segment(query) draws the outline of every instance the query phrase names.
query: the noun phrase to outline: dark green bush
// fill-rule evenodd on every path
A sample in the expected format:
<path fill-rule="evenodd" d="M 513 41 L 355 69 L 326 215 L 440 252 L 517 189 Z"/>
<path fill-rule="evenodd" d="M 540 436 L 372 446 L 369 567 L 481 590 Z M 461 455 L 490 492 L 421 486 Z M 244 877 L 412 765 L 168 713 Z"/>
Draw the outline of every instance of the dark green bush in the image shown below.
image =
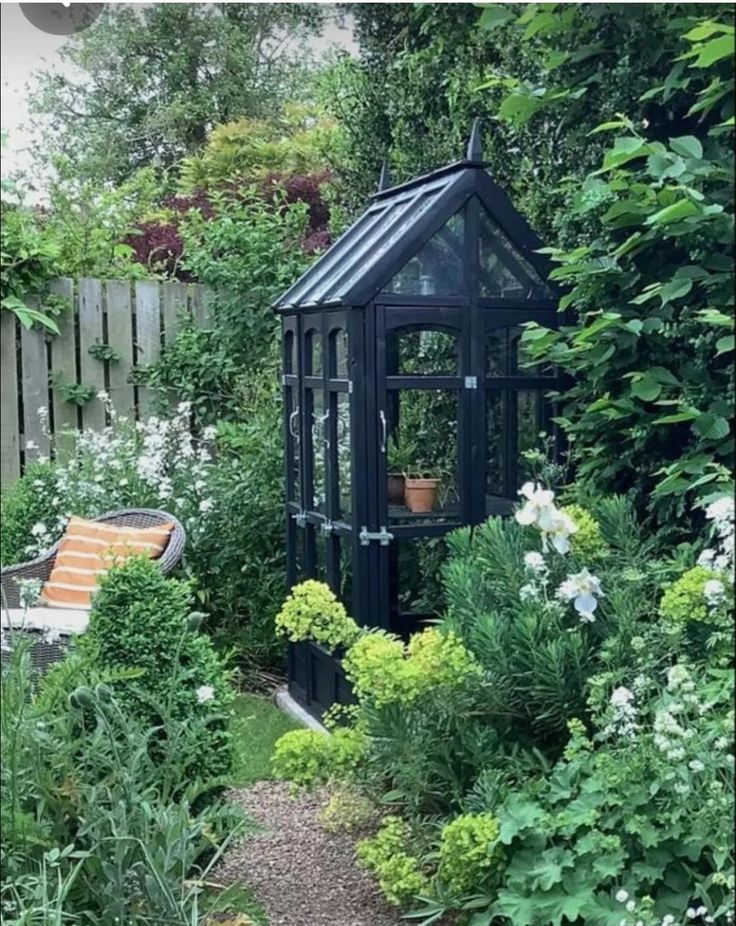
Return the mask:
<path fill-rule="evenodd" d="M 198 753 L 207 743 L 198 733 L 208 719 L 195 709 L 185 719 L 174 720 L 165 701 L 155 702 L 156 726 L 150 726 L 147 717 L 126 710 L 114 691 L 130 701 L 130 671 L 100 669 L 75 652 L 40 680 L 31 668 L 29 639 L 20 635 L 13 638 L 11 655 L 3 654 L 1 711 L 2 757 L 0 792 L 3 825 L 0 840 L 0 896 L 3 923 L 12 926 L 72 922 L 144 926 L 151 923 L 200 923 L 213 906 L 196 883 L 216 861 L 228 837 L 243 825 L 236 811 L 215 799 L 209 783 L 201 780 L 208 756 Z M 167 742 L 164 762 L 159 748 L 163 733 Z"/>
<path fill-rule="evenodd" d="M 230 765 L 228 722 L 233 694 L 222 658 L 216 652 L 209 638 L 200 632 L 201 615 L 192 611 L 192 586 L 188 582 L 164 577 L 155 561 L 135 557 L 112 569 L 102 579 L 91 610 L 89 629 L 82 642 L 92 664 L 110 670 L 129 668 L 140 670 L 136 677 L 114 683 L 113 688 L 123 708 L 155 726 L 160 720 L 161 705 L 176 720 L 201 719 L 196 735 L 189 744 L 188 766 L 193 778 L 210 778 L 227 775 Z"/>

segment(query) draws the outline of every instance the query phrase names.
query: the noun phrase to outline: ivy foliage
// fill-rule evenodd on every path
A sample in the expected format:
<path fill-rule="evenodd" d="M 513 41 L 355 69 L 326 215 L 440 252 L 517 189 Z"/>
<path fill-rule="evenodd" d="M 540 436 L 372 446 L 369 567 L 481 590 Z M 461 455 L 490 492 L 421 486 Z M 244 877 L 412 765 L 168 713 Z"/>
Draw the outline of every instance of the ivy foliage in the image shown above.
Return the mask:
<path fill-rule="evenodd" d="M 670 107 L 690 130 L 658 141 L 647 124 L 621 115 L 596 127 L 595 134 L 615 133 L 599 167 L 588 175 L 571 202 L 573 214 L 590 219 L 596 237 L 571 249 L 547 249 L 558 265 L 551 276 L 569 288 L 559 307 L 572 312 L 571 322 L 555 332 L 531 325 L 523 338 L 532 359 L 552 361 L 575 379 L 564 394 L 561 422 L 569 437 L 579 476 L 600 491 L 628 491 L 639 507 L 665 521 L 688 512 L 693 505 L 723 491 L 733 466 L 733 291 L 734 190 L 732 140 L 734 27 L 716 18 L 700 21 L 672 21 L 678 39 L 675 63 L 663 82 L 643 95 Z"/>
<path fill-rule="evenodd" d="M 581 178 L 599 164 L 605 141 L 588 133 L 600 122 L 624 111 L 636 120 L 647 117 L 657 138 L 686 133 L 670 103 L 639 99 L 653 84 L 664 82 L 673 60 L 670 24 L 682 15 L 713 15 L 727 5 L 631 4 L 623 17 L 619 6 L 609 3 L 531 4 L 452 5 L 440 4 L 352 4 L 360 52 L 358 60 L 343 56 L 324 78 L 325 105 L 336 115 L 346 134 L 341 173 L 347 200 L 356 212 L 375 189 L 382 160 L 388 157 L 394 178 L 399 181 L 462 157 L 473 118 L 481 117 L 484 153 L 490 172 L 544 240 L 557 244 L 575 242 L 581 222 L 567 210 L 565 178 Z"/>
<path fill-rule="evenodd" d="M 58 334 L 58 327 L 52 317 L 58 310 L 46 290 L 48 280 L 56 274 L 60 252 L 58 242 L 46 232 L 39 215 L 25 205 L 23 191 L 15 181 L 3 177 L 0 207 L 0 297 L 2 310 L 12 312 L 27 329 L 36 324 Z M 41 298 L 48 304 L 40 308 L 34 302 Z M 5 138 L 3 134 L 2 141 L 4 148 Z"/>

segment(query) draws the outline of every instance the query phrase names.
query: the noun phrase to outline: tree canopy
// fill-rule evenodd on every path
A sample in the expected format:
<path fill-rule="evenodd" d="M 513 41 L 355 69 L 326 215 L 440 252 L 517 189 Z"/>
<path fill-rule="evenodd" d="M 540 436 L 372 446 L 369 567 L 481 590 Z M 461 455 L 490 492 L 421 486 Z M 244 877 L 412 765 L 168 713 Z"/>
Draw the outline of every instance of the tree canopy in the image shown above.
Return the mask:
<path fill-rule="evenodd" d="M 300 97 L 310 60 L 303 43 L 320 29 L 325 12 L 314 4 L 216 4 L 153 4 L 138 8 L 125 5 L 107 5 L 97 22 L 70 38 L 59 52 L 65 67 L 40 73 L 39 85 L 31 100 L 32 113 L 39 118 L 47 155 L 65 155 L 90 179 L 120 182 L 142 166 L 154 164 L 166 167 L 200 148 L 213 126 L 242 116 L 257 117 L 269 114 L 285 100 Z"/>

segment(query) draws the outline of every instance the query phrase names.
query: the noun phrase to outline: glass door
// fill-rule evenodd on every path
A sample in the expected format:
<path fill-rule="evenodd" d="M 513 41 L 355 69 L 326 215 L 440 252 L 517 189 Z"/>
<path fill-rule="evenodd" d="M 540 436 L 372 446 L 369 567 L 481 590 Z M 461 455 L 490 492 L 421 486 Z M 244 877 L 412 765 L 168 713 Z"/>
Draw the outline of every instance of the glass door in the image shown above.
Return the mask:
<path fill-rule="evenodd" d="M 287 495 L 287 501 L 295 510 L 294 519 L 304 532 L 304 574 L 326 582 L 339 594 L 352 587 L 349 571 L 353 513 L 354 509 L 352 469 L 353 450 L 352 407 L 352 384 L 350 378 L 350 347 L 347 313 L 311 313 L 301 317 L 302 374 L 299 380 L 301 400 L 298 411 L 292 407 L 289 375 L 285 376 L 288 418 L 287 465 L 296 471 L 297 459 L 301 459 L 298 500 L 296 479 L 291 477 L 292 502 Z"/>
<path fill-rule="evenodd" d="M 467 363 L 467 335 L 462 326 L 468 314 L 460 306 L 438 307 L 434 306 L 414 307 L 392 305 L 377 308 L 377 456 L 379 528 L 389 537 L 381 560 L 386 574 L 384 605 L 388 610 L 388 627 L 406 636 L 432 616 L 444 548 L 443 535 L 468 521 L 469 456 L 466 449 L 469 439 L 469 394 L 477 384 L 465 374 Z"/>

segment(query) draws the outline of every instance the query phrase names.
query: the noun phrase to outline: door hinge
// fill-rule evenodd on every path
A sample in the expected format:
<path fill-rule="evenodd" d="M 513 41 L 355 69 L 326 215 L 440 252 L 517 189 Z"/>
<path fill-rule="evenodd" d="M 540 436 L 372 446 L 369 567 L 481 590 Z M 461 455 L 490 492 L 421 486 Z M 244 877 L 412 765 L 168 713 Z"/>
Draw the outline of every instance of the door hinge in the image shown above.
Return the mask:
<path fill-rule="evenodd" d="M 382 525 L 378 532 L 372 532 L 368 531 L 367 527 L 363 526 L 359 534 L 360 545 L 367 546 L 373 541 L 378 541 L 381 546 L 388 546 L 390 541 L 394 539 L 394 535 L 387 531 L 386 527 Z"/>
<path fill-rule="evenodd" d="M 353 394 L 354 388 L 354 384 L 352 380 L 348 380 L 348 392 L 349 394 Z"/>
<path fill-rule="evenodd" d="M 478 387 L 478 380 L 476 376 L 465 376 L 464 381 L 465 389 L 472 390 L 476 390 Z"/>
<path fill-rule="evenodd" d="M 327 520 L 320 523 L 320 531 L 323 536 L 329 536 L 334 530 L 334 525 L 331 521 Z"/>
<path fill-rule="evenodd" d="M 307 525 L 307 516 L 306 512 L 302 510 L 300 512 L 292 514 L 292 518 L 293 518 L 297 526 L 303 528 Z"/>

